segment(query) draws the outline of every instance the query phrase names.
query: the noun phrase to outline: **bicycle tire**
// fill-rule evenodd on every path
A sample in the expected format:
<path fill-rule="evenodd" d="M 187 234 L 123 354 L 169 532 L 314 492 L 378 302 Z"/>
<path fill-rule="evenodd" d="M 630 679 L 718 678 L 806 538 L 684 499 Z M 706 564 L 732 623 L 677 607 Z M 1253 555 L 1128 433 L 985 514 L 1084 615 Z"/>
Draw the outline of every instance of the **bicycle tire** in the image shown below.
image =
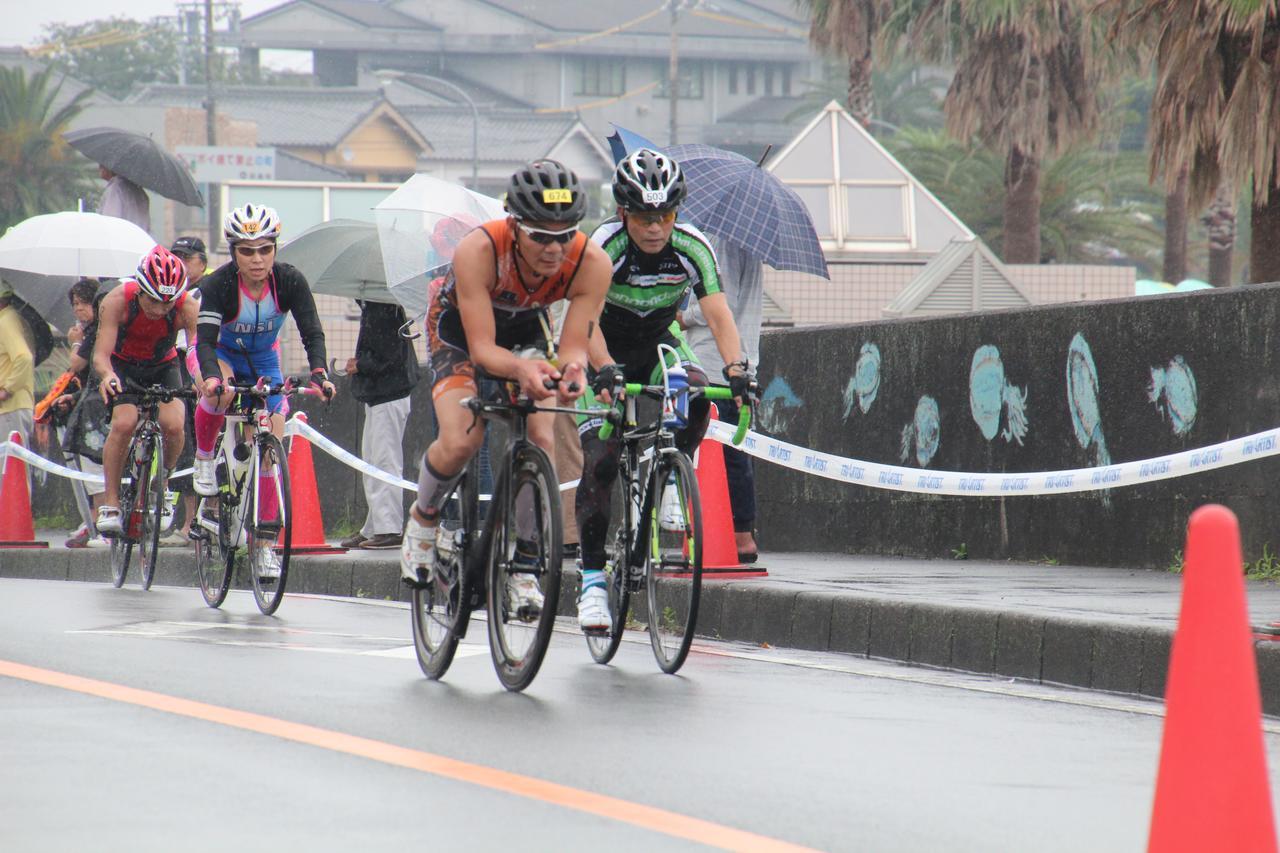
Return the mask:
<path fill-rule="evenodd" d="M 209 607 L 218 608 L 226 599 L 234 573 L 235 548 L 230 538 L 230 524 L 234 506 L 224 487 L 216 495 L 203 497 L 197 506 L 196 517 L 192 524 L 195 545 L 197 574 L 202 594 Z M 217 507 L 218 519 L 215 530 L 210 530 L 201 523 L 201 515 L 205 512 L 208 501 Z M 225 459 L 219 456 L 218 465 L 225 470 Z"/>
<path fill-rule="evenodd" d="M 442 560 L 438 553 L 434 581 L 429 586 L 413 589 L 411 607 L 412 630 L 416 655 L 421 669 L 428 679 L 440 680 L 451 666 L 460 639 L 465 633 L 470 617 L 470 578 L 479 542 L 479 519 L 478 500 L 471 470 L 466 469 L 452 493 L 457 496 L 459 503 L 459 518 L 455 520 L 462 532 L 458 547 L 449 557 Z M 449 521 L 442 512 L 440 523 L 442 527 Z M 444 506 L 449 506 L 447 497 Z"/>
<path fill-rule="evenodd" d="M 657 463 L 651 484 L 653 499 L 647 520 L 648 545 L 645 562 L 646 604 L 650 641 L 656 661 L 664 673 L 673 674 L 678 671 L 686 659 L 696 628 L 701 585 L 703 533 L 698 486 L 692 463 L 683 453 L 673 450 L 663 453 Z M 664 495 L 672 486 L 676 487 L 680 509 L 679 520 L 669 524 L 663 517 Z"/>
<path fill-rule="evenodd" d="M 602 665 L 610 663 L 621 644 L 628 612 L 631 591 L 630 568 L 634 559 L 633 552 L 635 521 L 639 519 L 630 505 L 632 484 L 619 475 L 615 482 L 612 505 L 621 509 L 620 520 L 611 546 L 608 550 L 605 571 L 612 628 L 606 633 L 584 633 L 590 654 L 595 662 Z"/>
<path fill-rule="evenodd" d="M 141 583 L 142 590 L 149 590 L 153 582 L 157 565 L 165 495 L 163 478 L 158 475 L 157 461 L 163 466 L 163 437 L 157 433 L 151 438 L 145 464 L 138 463 L 137 473 L 144 487 L 135 493 L 141 495 L 141 505 L 139 509 L 142 524 L 139 548 Z"/>
<path fill-rule="evenodd" d="M 129 477 L 123 479 L 120 485 L 118 506 L 122 528 L 121 533 L 110 536 L 110 562 L 113 586 L 120 589 L 125 582 L 133 550 L 134 541 L 129 535 L 129 531 L 133 509 L 137 474 L 134 461 L 137 457 L 138 443 L 143 439 L 136 433 L 130 441 L 124 458 L 127 462 L 125 467 L 132 469 Z"/>
<path fill-rule="evenodd" d="M 245 527 L 247 532 L 248 560 L 251 587 L 259 610 L 265 615 L 273 615 L 282 602 L 286 588 L 289 562 L 291 554 L 292 510 L 287 461 L 281 440 L 273 434 L 261 433 L 255 437 L 254 447 L 257 457 L 250 470 L 244 486 L 244 494 L 248 495 L 249 504 L 245 513 Z M 257 491 L 254 480 L 259 478 L 259 472 L 268 465 L 274 465 L 278 472 L 276 476 L 280 489 L 277 517 L 282 522 L 275 528 L 259 529 L 257 523 L 257 508 L 253 505 Z M 273 578 L 263 578 L 262 573 L 263 549 L 271 549 L 280 534 L 279 575 Z"/>
<path fill-rule="evenodd" d="M 536 675 L 549 645 L 558 605 L 562 557 L 562 524 L 558 482 L 547 454 L 537 445 L 523 444 L 511 451 L 511 462 L 503 467 L 495 486 L 489 521 L 489 546 L 486 565 L 488 610 L 487 617 L 491 656 L 500 681 L 506 689 L 516 692 L 526 689 Z M 517 614 L 510 614 L 506 599 L 507 580 L 513 560 L 517 537 L 515 504 L 526 489 L 531 489 L 536 530 L 530 543 L 536 548 L 535 564 L 544 603 L 533 621 L 523 620 Z"/>

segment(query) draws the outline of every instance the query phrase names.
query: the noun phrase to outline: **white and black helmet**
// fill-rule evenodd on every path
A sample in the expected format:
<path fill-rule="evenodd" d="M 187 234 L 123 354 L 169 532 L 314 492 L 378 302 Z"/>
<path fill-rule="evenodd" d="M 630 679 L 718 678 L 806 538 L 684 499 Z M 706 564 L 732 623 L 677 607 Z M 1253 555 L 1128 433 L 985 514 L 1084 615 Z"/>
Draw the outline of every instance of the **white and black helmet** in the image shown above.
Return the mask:
<path fill-rule="evenodd" d="M 683 200 L 686 194 L 685 180 L 677 161 L 663 154 L 646 148 L 639 148 L 618 162 L 612 186 L 614 197 L 618 205 L 628 211 L 667 211 L 676 208 Z"/>
<path fill-rule="evenodd" d="M 229 211 L 225 216 L 223 225 L 225 238 L 229 244 L 233 245 L 239 242 L 261 239 L 277 240 L 281 230 L 280 217 L 273 208 L 249 203 Z"/>

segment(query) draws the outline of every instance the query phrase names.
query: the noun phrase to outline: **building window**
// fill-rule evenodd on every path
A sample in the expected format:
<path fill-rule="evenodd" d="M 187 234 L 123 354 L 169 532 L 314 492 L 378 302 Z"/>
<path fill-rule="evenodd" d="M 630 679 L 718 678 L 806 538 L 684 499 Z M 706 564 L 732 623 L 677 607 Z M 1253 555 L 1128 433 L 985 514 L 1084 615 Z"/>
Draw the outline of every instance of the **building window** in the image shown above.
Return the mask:
<path fill-rule="evenodd" d="M 738 92 L 738 78 L 739 66 L 735 62 L 728 65 L 728 93 L 735 96 Z"/>
<path fill-rule="evenodd" d="M 792 67 L 785 64 L 782 68 L 782 78 L 781 82 L 782 90 L 781 94 L 786 97 L 792 96 Z"/>
<path fill-rule="evenodd" d="M 746 94 L 751 95 L 756 95 L 756 68 L 752 65 L 745 67 L 746 81 Z"/>
<path fill-rule="evenodd" d="M 703 79 L 704 75 L 704 67 L 701 62 L 687 61 L 679 64 L 678 73 L 678 80 L 679 84 L 678 95 L 679 99 L 700 99 L 704 97 Z M 658 94 L 654 97 L 665 98 L 669 97 L 669 82 L 665 79 L 658 89 Z"/>
<path fill-rule="evenodd" d="M 771 64 L 764 67 L 764 94 L 767 96 L 773 96 L 774 92 L 774 68 Z"/>
<path fill-rule="evenodd" d="M 614 96 L 622 94 L 625 90 L 625 65 L 623 61 L 609 58 L 591 57 L 581 57 L 576 60 L 576 76 L 574 94 L 581 96 Z"/>

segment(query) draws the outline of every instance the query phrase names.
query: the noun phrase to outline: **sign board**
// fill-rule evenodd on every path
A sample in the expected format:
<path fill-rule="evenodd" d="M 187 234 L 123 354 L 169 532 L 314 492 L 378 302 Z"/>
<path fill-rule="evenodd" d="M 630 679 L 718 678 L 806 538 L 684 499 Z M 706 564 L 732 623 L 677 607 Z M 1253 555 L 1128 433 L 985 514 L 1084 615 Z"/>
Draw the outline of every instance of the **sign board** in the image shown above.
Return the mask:
<path fill-rule="evenodd" d="M 189 168 L 196 183 L 218 183 L 237 180 L 271 180 L 275 179 L 276 149 L 271 147 L 199 146 L 176 146 L 176 156 Z"/>

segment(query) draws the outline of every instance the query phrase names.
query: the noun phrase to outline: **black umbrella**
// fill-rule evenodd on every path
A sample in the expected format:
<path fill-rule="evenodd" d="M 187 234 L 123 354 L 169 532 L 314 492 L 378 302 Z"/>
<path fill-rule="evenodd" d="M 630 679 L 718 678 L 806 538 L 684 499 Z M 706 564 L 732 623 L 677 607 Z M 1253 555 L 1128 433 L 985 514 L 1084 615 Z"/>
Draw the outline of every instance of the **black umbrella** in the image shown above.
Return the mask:
<path fill-rule="evenodd" d="M 91 128 L 64 133 L 64 137 L 70 145 L 95 162 L 145 188 L 190 206 L 204 207 L 204 202 L 188 169 L 177 157 L 163 149 L 150 137 L 117 128 Z"/>

